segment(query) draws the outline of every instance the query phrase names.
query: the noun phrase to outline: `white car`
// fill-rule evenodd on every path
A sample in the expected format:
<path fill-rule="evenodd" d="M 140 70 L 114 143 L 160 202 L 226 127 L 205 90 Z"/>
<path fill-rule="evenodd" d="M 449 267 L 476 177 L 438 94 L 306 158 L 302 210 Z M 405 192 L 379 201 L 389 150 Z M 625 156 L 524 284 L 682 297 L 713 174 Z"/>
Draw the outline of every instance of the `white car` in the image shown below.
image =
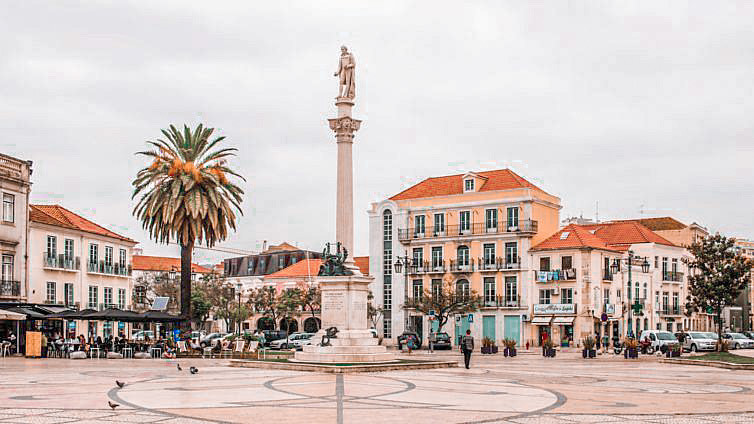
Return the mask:
<path fill-rule="evenodd" d="M 744 335 L 740 333 L 724 333 L 723 338 L 727 340 L 729 344 L 729 348 L 732 349 L 750 348 L 754 348 L 754 340 L 749 339 Z"/>
<path fill-rule="evenodd" d="M 707 350 L 712 351 L 716 350 L 717 334 L 706 332 L 697 332 L 693 331 L 687 333 L 683 345 L 684 350 L 687 350 L 691 352 L 703 351 Z"/>
<path fill-rule="evenodd" d="M 638 340 L 641 342 L 647 339 L 651 342 L 650 349 L 647 349 L 651 352 L 655 352 L 659 351 L 663 353 L 667 350 L 669 345 L 679 345 L 678 339 L 676 338 L 674 334 L 668 331 L 656 330 L 643 330 Z"/>
<path fill-rule="evenodd" d="M 200 340 L 200 347 L 214 347 L 218 341 L 225 337 L 228 333 L 210 333 Z"/>
<path fill-rule="evenodd" d="M 314 333 L 293 333 L 286 338 L 278 339 L 270 342 L 270 349 L 284 349 L 297 348 L 301 346 L 311 344 L 311 339 L 314 335 Z"/>

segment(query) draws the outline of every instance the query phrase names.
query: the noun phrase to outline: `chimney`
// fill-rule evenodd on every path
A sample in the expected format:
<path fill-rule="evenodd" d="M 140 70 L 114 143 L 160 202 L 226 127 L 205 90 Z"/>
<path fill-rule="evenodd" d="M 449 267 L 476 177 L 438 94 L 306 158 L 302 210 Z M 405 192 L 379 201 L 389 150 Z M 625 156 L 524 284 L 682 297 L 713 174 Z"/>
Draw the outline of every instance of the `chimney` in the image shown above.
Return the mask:
<path fill-rule="evenodd" d="M 262 251 L 263 252 L 265 252 L 267 249 L 267 240 L 263 240 Z"/>

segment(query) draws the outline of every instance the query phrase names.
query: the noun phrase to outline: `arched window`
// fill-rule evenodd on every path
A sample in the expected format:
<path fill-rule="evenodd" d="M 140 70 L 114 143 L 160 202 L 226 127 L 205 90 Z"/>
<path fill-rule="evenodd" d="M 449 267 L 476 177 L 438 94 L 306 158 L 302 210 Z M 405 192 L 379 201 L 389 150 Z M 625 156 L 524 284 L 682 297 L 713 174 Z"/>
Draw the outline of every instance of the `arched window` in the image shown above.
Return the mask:
<path fill-rule="evenodd" d="M 468 299 L 470 295 L 470 284 L 468 280 L 464 279 L 457 281 L 456 286 L 456 294 L 460 297 L 464 299 Z"/>
<path fill-rule="evenodd" d="M 466 267 L 469 265 L 470 257 L 469 259 L 470 254 L 469 249 L 467 246 L 462 245 L 457 248 L 457 263 L 459 267 Z"/>

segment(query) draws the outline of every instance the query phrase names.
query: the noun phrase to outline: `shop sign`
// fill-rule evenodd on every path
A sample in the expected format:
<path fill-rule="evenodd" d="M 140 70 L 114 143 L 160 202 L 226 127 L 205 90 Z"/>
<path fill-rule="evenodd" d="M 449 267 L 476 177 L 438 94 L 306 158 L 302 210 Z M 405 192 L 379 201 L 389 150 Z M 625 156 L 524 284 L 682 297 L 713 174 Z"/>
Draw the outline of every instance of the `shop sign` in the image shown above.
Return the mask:
<path fill-rule="evenodd" d="M 609 315 L 614 315 L 615 313 L 615 305 L 613 304 L 606 304 L 605 307 L 605 313 L 607 313 Z"/>
<path fill-rule="evenodd" d="M 576 304 L 534 304 L 534 314 L 546 315 L 555 315 L 576 314 Z"/>

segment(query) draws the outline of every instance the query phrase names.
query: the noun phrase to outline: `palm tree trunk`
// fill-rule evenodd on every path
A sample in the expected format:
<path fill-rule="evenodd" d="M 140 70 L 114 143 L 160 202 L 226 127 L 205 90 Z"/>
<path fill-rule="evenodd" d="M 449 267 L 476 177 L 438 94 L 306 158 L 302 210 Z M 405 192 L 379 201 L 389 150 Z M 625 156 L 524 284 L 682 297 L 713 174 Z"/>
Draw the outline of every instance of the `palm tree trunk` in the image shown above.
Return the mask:
<path fill-rule="evenodd" d="M 190 323 L 191 315 L 191 270 L 193 243 L 192 241 L 189 245 L 181 245 L 181 264 L 180 287 L 180 296 L 182 323 L 182 331 L 190 331 L 191 327 Z"/>

